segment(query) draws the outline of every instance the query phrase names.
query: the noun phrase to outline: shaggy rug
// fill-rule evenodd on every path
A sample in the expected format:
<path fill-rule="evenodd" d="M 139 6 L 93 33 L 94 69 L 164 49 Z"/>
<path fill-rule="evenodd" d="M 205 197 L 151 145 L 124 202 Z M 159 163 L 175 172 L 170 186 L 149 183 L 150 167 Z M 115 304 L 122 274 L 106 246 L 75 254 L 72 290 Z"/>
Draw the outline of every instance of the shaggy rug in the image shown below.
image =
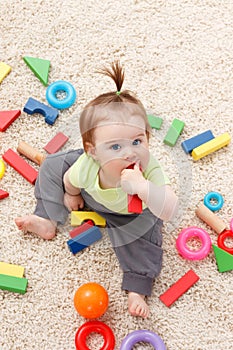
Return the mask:
<path fill-rule="evenodd" d="M 75 349 L 74 339 L 76 331 L 86 320 L 76 312 L 73 302 L 74 293 L 83 283 L 94 281 L 104 286 L 109 293 L 109 306 L 106 313 L 99 319 L 112 328 L 116 339 L 115 349 L 119 349 L 124 338 L 132 331 L 146 329 L 160 335 L 168 350 L 231 350 L 233 346 L 233 292 L 232 271 L 219 273 L 213 249 L 205 259 L 195 262 L 182 258 L 176 251 L 176 239 L 183 227 L 194 226 L 202 227 L 209 233 L 212 243 L 216 245 L 218 235 L 195 215 L 195 210 L 209 191 L 216 191 L 222 194 L 224 201 L 223 207 L 217 214 L 228 226 L 233 214 L 233 183 L 232 168 L 233 150 L 231 144 L 197 161 L 183 151 L 181 142 L 210 128 L 215 136 L 227 132 L 233 136 L 232 118 L 233 108 L 233 5 L 232 1 L 208 0 L 182 0 L 178 1 L 150 0 L 124 0 L 119 1 L 83 0 L 50 1 L 42 0 L 3 0 L 0 5 L 0 60 L 11 66 L 11 71 L 0 84 L 0 111 L 21 109 L 21 115 L 0 136 L 0 157 L 10 148 L 16 151 L 19 141 L 24 141 L 45 153 L 43 148 L 60 130 L 70 138 L 61 150 L 82 147 L 78 124 L 80 112 L 87 102 L 101 93 L 114 90 L 113 83 L 107 78 L 94 73 L 97 69 L 119 58 L 125 69 L 125 80 L 124 87 L 135 92 L 142 101 L 148 114 L 153 114 L 163 119 L 161 130 L 153 130 L 151 141 L 151 150 L 164 167 L 180 200 L 179 214 L 174 222 L 166 223 L 163 230 L 163 243 L 164 255 L 162 272 L 155 282 L 152 295 L 149 299 L 150 315 L 146 320 L 129 316 L 127 309 L 127 295 L 121 291 L 122 274 L 105 229 L 101 241 L 75 255 L 68 250 L 67 242 L 71 228 L 70 220 L 60 228 L 53 241 L 45 241 L 29 233 L 24 234 L 17 229 L 13 218 L 32 212 L 35 204 L 34 187 L 8 165 L 4 176 L 0 181 L 0 188 L 8 192 L 10 197 L 0 200 L 0 261 L 23 266 L 29 283 L 25 295 L 0 290 L 0 350 L 68 350 Z M 29 115 L 22 111 L 28 99 L 32 97 L 46 104 L 46 89 L 23 61 L 24 56 L 39 57 L 50 61 L 49 84 L 59 80 L 65 80 L 73 84 L 77 92 L 77 100 L 72 107 L 61 111 L 54 125 L 48 125 L 40 114 Z M 199 281 L 182 296 L 168 309 L 158 297 L 191 268 L 200 277 Z M 166 145 L 162 141 L 175 117 L 185 122 L 185 127 L 174 148 Z M 95 333 L 88 340 L 89 349 L 98 350 L 103 346 L 103 337 Z M 134 349 L 153 349 L 149 344 L 138 343 Z M 37 169 L 38 165 L 26 160 Z M 232 239 L 226 243 L 232 247 Z"/>

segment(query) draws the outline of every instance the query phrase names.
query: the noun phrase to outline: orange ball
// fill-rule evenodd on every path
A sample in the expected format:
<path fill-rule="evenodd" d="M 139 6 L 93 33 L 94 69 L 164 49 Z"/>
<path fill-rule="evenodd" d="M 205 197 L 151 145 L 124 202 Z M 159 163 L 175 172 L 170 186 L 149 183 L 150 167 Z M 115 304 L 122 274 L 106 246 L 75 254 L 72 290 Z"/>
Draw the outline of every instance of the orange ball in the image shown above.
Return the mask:
<path fill-rule="evenodd" d="M 82 316 L 86 318 L 92 319 L 100 317 L 104 314 L 108 307 L 108 294 L 106 290 L 102 286 L 97 283 L 87 283 L 78 288 L 74 296 L 74 305 L 78 313 Z"/>

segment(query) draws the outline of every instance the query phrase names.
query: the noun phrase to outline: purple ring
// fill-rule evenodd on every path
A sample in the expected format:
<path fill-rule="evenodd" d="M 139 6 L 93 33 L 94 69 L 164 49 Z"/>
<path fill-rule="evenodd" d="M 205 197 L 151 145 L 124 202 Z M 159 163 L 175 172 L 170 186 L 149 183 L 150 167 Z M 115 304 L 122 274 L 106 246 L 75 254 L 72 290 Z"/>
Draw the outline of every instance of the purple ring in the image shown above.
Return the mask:
<path fill-rule="evenodd" d="M 138 330 L 132 332 L 126 336 L 123 340 L 121 344 L 120 350 L 131 350 L 136 343 L 141 342 L 146 342 L 150 344 L 154 347 L 155 350 L 166 350 L 166 347 L 162 339 L 155 333 L 148 330 Z"/>

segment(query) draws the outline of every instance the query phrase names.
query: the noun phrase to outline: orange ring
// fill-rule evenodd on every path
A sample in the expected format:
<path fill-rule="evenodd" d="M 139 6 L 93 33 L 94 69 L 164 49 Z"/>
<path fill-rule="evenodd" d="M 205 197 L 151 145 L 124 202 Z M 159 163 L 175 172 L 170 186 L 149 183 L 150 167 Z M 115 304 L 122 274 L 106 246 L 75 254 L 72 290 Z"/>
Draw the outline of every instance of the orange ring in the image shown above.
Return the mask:
<path fill-rule="evenodd" d="M 76 350 L 92 350 L 87 347 L 86 342 L 86 338 L 93 332 L 98 333 L 102 335 L 104 339 L 104 344 L 101 348 L 100 350 L 114 350 L 115 344 L 115 338 L 111 328 L 102 322 L 98 321 L 91 321 L 84 323 L 77 331 L 75 336 L 75 340 Z"/>

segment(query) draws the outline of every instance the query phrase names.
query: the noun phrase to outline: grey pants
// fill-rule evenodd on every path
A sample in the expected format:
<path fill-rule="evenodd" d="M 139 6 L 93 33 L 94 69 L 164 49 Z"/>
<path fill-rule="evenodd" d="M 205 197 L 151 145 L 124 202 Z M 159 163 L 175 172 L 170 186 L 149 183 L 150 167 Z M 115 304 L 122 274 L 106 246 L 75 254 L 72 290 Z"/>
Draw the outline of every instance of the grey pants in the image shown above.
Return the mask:
<path fill-rule="evenodd" d="M 123 271 L 122 289 L 144 295 L 150 296 L 154 279 L 161 272 L 162 258 L 162 240 L 161 229 L 163 224 L 162 220 L 156 217 L 147 208 L 140 214 L 133 214 L 125 215 L 116 213 L 111 211 L 94 200 L 86 191 L 82 189 L 81 193 L 87 207 L 96 212 L 105 218 L 109 235 L 112 245 Z M 78 158 L 83 153 L 82 149 L 60 152 L 47 156 L 40 169 L 38 177 L 35 186 L 35 196 L 37 200 L 37 204 L 34 214 L 47 219 L 55 221 L 59 224 L 64 224 L 67 219 L 69 212 L 63 203 L 64 194 L 63 175 Z"/>

